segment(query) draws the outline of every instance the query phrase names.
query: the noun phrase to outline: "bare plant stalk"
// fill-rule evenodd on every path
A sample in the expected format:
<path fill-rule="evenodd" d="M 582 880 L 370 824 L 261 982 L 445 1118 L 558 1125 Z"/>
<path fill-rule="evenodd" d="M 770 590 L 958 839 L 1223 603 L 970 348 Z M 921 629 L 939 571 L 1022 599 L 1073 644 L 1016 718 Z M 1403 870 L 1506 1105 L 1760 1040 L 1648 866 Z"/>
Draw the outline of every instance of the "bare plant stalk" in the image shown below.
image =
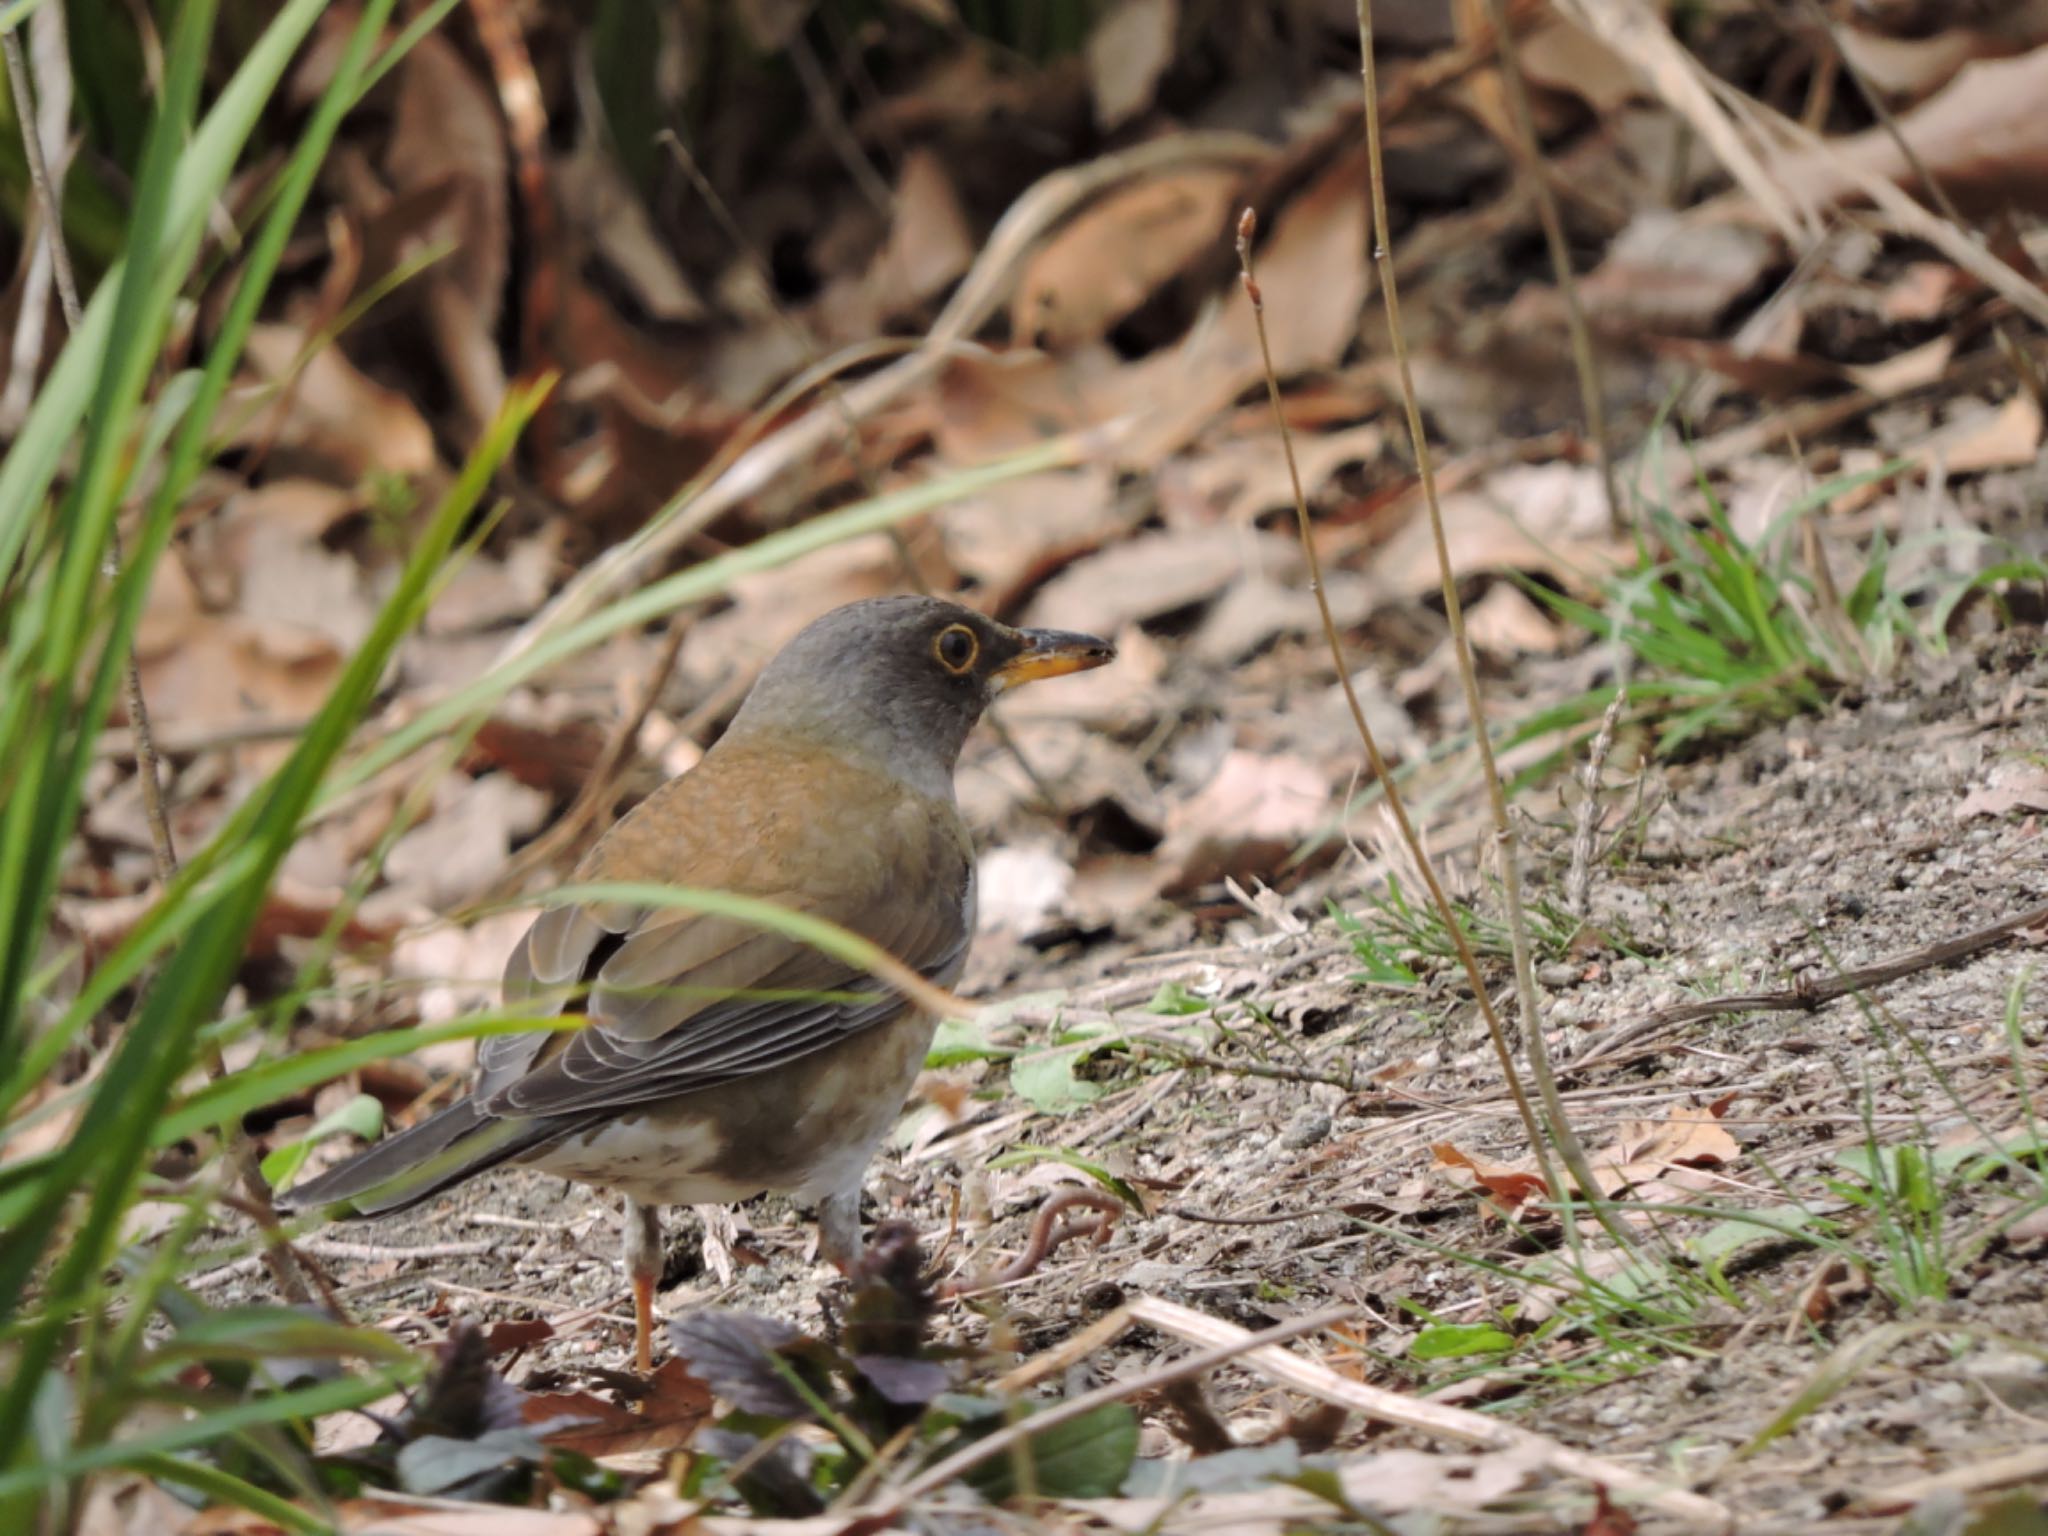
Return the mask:
<path fill-rule="evenodd" d="M 1585 1199 L 1619 1247 L 1633 1253 L 1634 1244 L 1603 1200 L 1558 1092 L 1538 1014 L 1530 941 L 1521 885 L 1520 850 L 1486 725 L 1486 718 L 1447 543 L 1433 466 L 1404 337 L 1390 240 L 1381 142 L 1370 0 L 1356 0 L 1372 217 L 1372 246 L 1412 446 L 1431 527 L 1449 629 L 1495 828 L 1524 1046 L 1549 1125 L 1551 1139 Z M 1563 1184 L 1551 1179 L 1539 1134 L 1534 1147 L 1554 1197 L 1569 1200 Z M 1504 1066 L 1519 1105 L 1524 1094 L 1504 1053 Z M 1499 1030 L 1490 1007 L 1485 1010 L 1490 1030 Z M 1496 1048 L 1505 1053 L 1505 1041 L 1496 1037 Z M 1453 921 L 1449 926 L 1454 937 L 1461 932 Z M 1567 1236 L 1576 1229 L 1566 1220 Z"/>
<path fill-rule="evenodd" d="M 1627 700 L 1627 682 L 1618 675 L 1616 690 L 1593 740 L 1582 776 L 1582 799 L 1577 812 L 1565 898 L 1566 909 L 1583 924 L 1589 908 L 1591 867 L 1594 859 L 1598 824 L 1601 776 Z"/>
<path fill-rule="evenodd" d="M 1469 942 L 1407 810 L 1394 777 L 1379 748 L 1356 694 L 1335 621 L 1329 606 L 1291 437 L 1284 415 L 1264 319 L 1263 298 L 1254 270 L 1250 246 L 1257 227 L 1255 213 L 1246 207 L 1238 224 L 1236 244 L 1243 282 L 1260 345 L 1269 399 L 1278 428 L 1293 492 L 1298 531 L 1323 631 L 1353 722 L 1404 843 L 1455 948 L 1475 996 L 1509 1090 L 1526 1129 L 1548 1188 L 1560 1190 L 1540 1123 L 1516 1072 L 1512 1051 Z"/>
<path fill-rule="evenodd" d="M 0 35 L 0 42 L 22 136 L 24 152 L 67 332 L 75 333 L 82 323 L 82 305 L 62 232 L 60 203 L 45 154 L 19 27 Z M 159 881 L 167 886 L 179 868 L 162 787 L 160 756 L 151 730 L 136 654 L 131 644 L 125 667 L 125 706 L 133 733 L 137 768 Z M 107 573 L 117 579 L 123 559 L 119 528 L 111 528 Z M 36 16 L 39 23 L 47 13 L 51 25 L 61 28 L 62 7 L 46 7 Z M 52 57 L 62 60 L 62 47 L 52 49 Z"/>
<path fill-rule="evenodd" d="M 1505 0 L 1484 0 L 1493 29 L 1511 118 L 1563 304 L 1587 431 L 1595 450 L 1612 531 L 1624 533 L 1626 520 L 1611 453 L 1601 376 L 1573 271 L 1569 247 L 1555 193 L 1545 169 L 1525 78 L 1520 68 L 1518 46 L 1507 18 Z"/>

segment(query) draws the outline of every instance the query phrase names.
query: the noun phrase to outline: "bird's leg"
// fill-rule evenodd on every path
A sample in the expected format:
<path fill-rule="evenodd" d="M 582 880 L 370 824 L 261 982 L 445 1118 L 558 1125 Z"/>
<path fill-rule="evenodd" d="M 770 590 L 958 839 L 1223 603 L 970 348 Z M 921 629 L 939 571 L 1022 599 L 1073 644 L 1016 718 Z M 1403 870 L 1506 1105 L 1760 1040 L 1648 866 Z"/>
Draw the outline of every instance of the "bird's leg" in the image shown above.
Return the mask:
<path fill-rule="evenodd" d="M 856 1182 L 851 1188 L 833 1193 L 821 1201 L 819 1210 L 820 1254 L 851 1278 L 860 1259 L 863 1247 L 860 1220 L 861 1186 Z"/>
<path fill-rule="evenodd" d="M 635 1366 L 642 1376 L 651 1373 L 655 1294 L 664 1268 L 665 1257 L 662 1236 L 661 1209 L 658 1205 L 645 1205 L 628 1198 L 625 1207 L 624 1260 L 633 1295 L 635 1323 Z"/>

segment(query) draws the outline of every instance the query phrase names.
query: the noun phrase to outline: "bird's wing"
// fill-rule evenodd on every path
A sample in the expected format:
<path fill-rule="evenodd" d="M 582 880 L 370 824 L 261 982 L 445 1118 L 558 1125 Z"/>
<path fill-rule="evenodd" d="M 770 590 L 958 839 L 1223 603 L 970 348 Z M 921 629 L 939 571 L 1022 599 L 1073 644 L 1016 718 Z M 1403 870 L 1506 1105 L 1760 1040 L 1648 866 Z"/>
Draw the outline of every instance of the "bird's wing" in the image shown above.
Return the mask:
<path fill-rule="evenodd" d="M 507 972 L 508 997 L 587 987 L 588 1026 L 572 1035 L 500 1037 L 487 1043 L 477 1095 L 490 1114 L 528 1116 L 591 1112 L 661 1099 L 766 1072 L 894 1016 L 906 1005 L 900 995 L 871 976 L 799 940 L 744 920 L 709 912 L 602 904 L 553 908 L 534 923 Z M 900 830 L 867 856 L 846 856 L 847 838 L 787 844 L 788 856 L 750 864 L 743 879 L 715 882 L 686 867 L 679 884 L 721 884 L 848 927 L 941 986 L 958 977 L 972 931 L 972 861 L 949 816 L 941 821 L 909 814 L 885 817 Z M 821 846 L 838 850 L 828 879 L 766 880 L 816 866 Z"/>

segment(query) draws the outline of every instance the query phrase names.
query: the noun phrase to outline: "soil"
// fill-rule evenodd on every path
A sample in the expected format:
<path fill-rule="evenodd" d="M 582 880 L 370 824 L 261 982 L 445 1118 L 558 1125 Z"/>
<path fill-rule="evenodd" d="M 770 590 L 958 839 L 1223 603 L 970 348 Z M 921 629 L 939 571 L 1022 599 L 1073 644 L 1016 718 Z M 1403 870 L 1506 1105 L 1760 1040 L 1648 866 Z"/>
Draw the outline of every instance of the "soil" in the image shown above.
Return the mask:
<path fill-rule="evenodd" d="M 1361 963 L 1323 912 L 1329 898 L 1371 923 L 1366 863 L 1353 855 L 1192 946 L 1163 930 L 1152 944 L 1022 950 L 992 991 L 1031 999 L 988 1028 L 989 1040 L 1043 1048 L 1053 1031 L 1114 1020 L 1124 1043 L 1084 1063 L 1067 1113 L 1042 1114 L 1016 1095 L 999 1060 L 937 1070 L 872 1179 L 871 1212 L 916 1222 L 950 1275 L 985 1275 L 1017 1252 L 1047 1190 L 1089 1177 L 1047 1157 L 991 1170 L 1004 1150 L 1057 1146 L 1132 1182 L 1146 1200 L 1102 1245 L 1066 1245 L 1035 1276 L 949 1310 L 946 1330 L 1028 1353 L 1055 1343 L 1131 1294 L 1161 1295 L 1256 1328 L 1336 1303 L 1361 1309 L 1356 1348 L 1313 1346 L 1363 1380 L 1471 1405 L 1723 1499 L 1748 1531 L 1886 1528 L 1942 1481 L 2048 1439 L 2048 1227 L 2035 1216 L 2000 1234 L 2033 1175 L 1993 1162 L 1943 1176 L 1927 1215 L 1948 1275 L 1914 1300 L 1851 1166 L 1870 1141 L 1945 1154 L 2048 1116 L 2048 987 L 2036 929 L 1821 1008 L 1729 1012 L 1658 1028 L 1653 1012 L 1685 1000 L 1799 988 L 1981 928 L 2048 901 L 2048 843 L 2026 805 L 1982 815 L 1966 799 L 2004 773 L 2048 763 L 2048 663 L 2035 632 L 2020 631 L 1687 762 L 1610 775 L 1608 831 L 1579 939 L 1538 956 L 1546 1034 L 1580 1138 L 1598 1152 L 1681 1110 L 1713 1106 L 1735 1154 L 1666 1172 L 1650 1198 L 1833 1222 L 1852 1259 L 1791 1237 L 1749 1243 L 1716 1269 L 1687 1248 L 1716 1224 L 1701 1216 L 1636 1217 L 1639 1241 L 1677 1245 L 1693 1287 L 1594 1325 L 1542 1318 L 1553 1298 L 1526 1277 L 1561 1247 L 1555 1224 L 1506 1220 L 1441 1165 L 1436 1147 L 1510 1163 L 1528 1143 L 1460 974 L 1433 956 L 1413 953 L 1423 984 L 1401 991 L 1353 982 Z M 557 1332 L 512 1374 L 574 1375 L 627 1362 L 631 1319 L 617 1262 L 620 1217 L 607 1197 L 536 1174 L 507 1169 L 409 1214 L 324 1233 L 324 1258 L 352 1306 L 405 1334 L 436 1337 L 457 1317 L 547 1317 Z M 767 1199 L 738 1211 L 723 1281 L 679 1222 L 662 1309 L 739 1305 L 819 1327 L 827 1285 L 804 1213 Z M 1528 871 L 1536 894 L 1560 900 L 1569 862 L 1571 786 L 1528 800 Z M 1241 1444 L 1281 1430 L 1289 1406 L 1251 1375 L 1226 1369 L 1209 1382 L 1210 1402 Z M 1425 1361 L 1411 1351 L 1430 1321 L 1498 1324 L 1519 1340 L 1507 1355 Z M 1226 1007 L 1230 1024 L 1142 1011 L 1166 983 L 1214 1005 L 1257 1003 L 1273 1025 Z M 1170 1347 L 1142 1331 L 1090 1362 L 1099 1375 L 1138 1373 Z M 1425 1443 L 1352 1420 L 1338 1447 Z M 1506 960 L 1488 956 L 1489 983 L 1511 1011 Z M 1613 1257 L 1612 1240 L 1588 1227 L 1587 1263 Z M 209 1283 L 221 1298 L 258 1285 L 240 1272 Z M 1831 1372 L 1841 1378 L 1804 1411 L 1786 1411 Z M 1172 1444 L 1155 1422 L 1148 1450 Z"/>

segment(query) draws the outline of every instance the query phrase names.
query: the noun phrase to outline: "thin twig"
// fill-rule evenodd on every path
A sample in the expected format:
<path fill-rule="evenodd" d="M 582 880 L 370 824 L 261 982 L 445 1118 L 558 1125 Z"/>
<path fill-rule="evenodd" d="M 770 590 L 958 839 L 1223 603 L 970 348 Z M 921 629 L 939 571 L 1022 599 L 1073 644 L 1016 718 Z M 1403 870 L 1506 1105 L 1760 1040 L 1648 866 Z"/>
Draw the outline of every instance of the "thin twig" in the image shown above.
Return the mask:
<path fill-rule="evenodd" d="M 1607 426 L 1603 384 L 1572 266 L 1571 255 L 1555 193 L 1545 167 L 1514 34 L 1507 21 L 1505 0 L 1484 0 L 1494 30 L 1510 114 L 1566 316 L 1570 343 L 1588 434 L 1594 444 L 1611 528 L 1617 534 L 1625 532 L 1626 518 L 1615 471 Z"/>
<path fill-rule="evenodd" d="M 966 1472 L 1060 1424 L 1083 1418 L 1100 1408 L 1205 1372 L 1250 1352 L 1332 1327 L 1355 1316 L 1355 1309 L 1344 1306 L 1289 1320 L 1258 1334 L 1243 1333 L 1242 1337 L 1168 1364 L 1127 1381 L 1115 1381 L 1044 1408 L 947 1456 L 907 1483 L 893 1489 L 886 1504 L 866 1512 L 844 1529 L 843 1536 L 886 1531 L 914 1500 L 940 1488 Z"/>
<path fill-rule="evenodd" d="M 1132 1320 L 1192 1343 L 1238 1350 L 1246 1367 L 1286 1386 L 1382 1422 L 1413 1428 L 1493 1449 L 1527 1451 L 1549 1470 L 1622 1492 L 1667 1515 L 1728 1529 L 1733 1517 L 1725 1507 L 1712 1500 L 1664 1484 L 1632 1468 L 1574 1449 L 1552 1438 L 1466 1408 L 1414 1398 L 1356 1381 L 1315 1360 L 1275 1347 L 1266 1335 L 1253 1335 L 1235 1324 L 1156 1297 L 1144 1296 L 1128 1304 Z"/>
<path fill-rule="evenodd" d="M 1576 816 L 1570 863 L 1566 880 L 1565 909 L 1581 922 L 1586 920 L 1590 894 L 1590 879 L 1599 822 L 1601 778 L 1627 699 L 1627 683 L 1617 680 L 1616 690 L 1592 742 L 1581 779 L 1582 797 Z"/>
<path fill-rule="evenodd" d="M 1660 1009 L 1616 1030 L 1599 1048 L 1571 1064 L 1574 1072 L 1612 1062 L 1619 1051 L 1682 1025 L 1721 1015 L 1750 1012 L 1811 1012 L 1846 996 L 1881 987 L 1911 975 L 1964 961 L 2034 928 L 2048 929 L 2048 905 L 2042 905 L 1882 962 L 1834 974 L 1823 979 L 1769 992 L 1724 995 Z"/>
<path fill-rule="evenodd" d="M 1392 354 L 1396 364 L 1408 429 L 1430 525 L 1452 644 L 1495 829 L 1524 1047 L 1548 1119 L 1551 1139 L 1608 1234 L 1625 1253 L 1635 1251 L 1629 1234 L 1598 1199 L 1590 1165 L 1559 1099 L 1537 1008 L 1532 956 L 1521 883 L 1520 849 L 1494 754 L 1447 541 L 1432 456 L 1425 432 L 1402 322 L 1392 254 L 1377 98 L 1377 80 L 1370 0 L 1356 0 L 1374 250 Z M 1562 1190 L 1513 1066 L 1505 1035 L 1477 975 L 1476 963 L 1441 887 L 1431 878 L 1431 894 L 1466 965 L 1509 1082 L 1531 1132 L 1533 1152 L 1550 1190 Z M 1565 1222 L 1567 1232 L 1576 1234 L 1576 1224 Z"/>
<path fill-rule="evenodd" d="M 19 28 L 0 34 L 0 41 L 21 132 L 23 147 L 67 331 L 75 335 L 83 323 L 82 304 L 62 230 L 61 207 L 44 149 Z M 178 863 L 162 787 L 161 759 L 151 732 L 136 651 L 131 643 L 125 665 L 125 706 L 134 735 L 136 763 L 158 877 L 166 887 L 177 873 Z M 124 558 L 118 528 L 110 526 L 106 573 L 111 580 L 118 580 Z M 63 51 L 54 49 L 50 57 L 62 64 Z M 53 18 L 61 15 L 61 7 L 47 7 Z"/>
<path fill-rule="evenodd" d="M 1542 1129 L 1516 1073 L 1510 1048 L 1472 950 L 1402 798 L 1394 776 L 1378 746 L 1351 681 L 1351 673 L 1325 592 L 1320 563 L 1267 339 L 1261 293 L 1250 254 L 1256 219 L 1247 208 L 1238 225 L 1237 247 L 1243 282 L 1261 347 L 1269 399 L 1279 432 L 1294 494 L 1299 539 L 1305 553 L 1311 590 L 1316 600 L 1324 634 L 1355 727 L 1406 848 L 1450 936 L 1474 992 L 1509 1089 L 1540 1158 L 1544 1157 Z"/>

